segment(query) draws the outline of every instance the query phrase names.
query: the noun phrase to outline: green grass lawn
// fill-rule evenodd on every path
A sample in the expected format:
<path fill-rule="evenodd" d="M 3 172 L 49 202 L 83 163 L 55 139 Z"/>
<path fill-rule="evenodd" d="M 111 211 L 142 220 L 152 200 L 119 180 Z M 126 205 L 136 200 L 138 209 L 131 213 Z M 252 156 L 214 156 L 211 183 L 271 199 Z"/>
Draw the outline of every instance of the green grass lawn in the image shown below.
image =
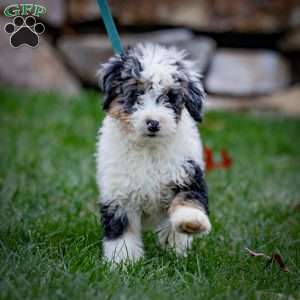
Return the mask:
<path fill-rule="evenodd" d="M 277 116 L 224 113 L 207 113 L 201 128 L 204 143 L 218 152 L 223 147 L 229 150 L 235 162 L 229 171 L 216 170 L 207 174 L 213 230 L 209 236 L 196 240 L 187 258 L 177 258 L 174 254 L 160 250 L 156 245 L 155 235 L 149 233 L 145 234 L 146 257 L 140 263 L 125 270 L 112 271 L 102 262 L 100 246 L 101 233 L 97 202 L 98 193 L 95 182 L 95 168 L 94 157 L 96 133 L 103 117 L 97 93 L 88 92 L 77 99 L 68 100 L 55 95 L 33 94 L 4 90 L 0 92 L 0 186 L 1 193 L 0 214 L 0 299 L 211 299 L 300 299 L 300 121 Z M 275 264 L 265 268 L 266 260 L 262 257 L 249 257 L 244 247 L 271 255 L 273 251 L 279 251 L 291 272 L 284 272 Z"/>

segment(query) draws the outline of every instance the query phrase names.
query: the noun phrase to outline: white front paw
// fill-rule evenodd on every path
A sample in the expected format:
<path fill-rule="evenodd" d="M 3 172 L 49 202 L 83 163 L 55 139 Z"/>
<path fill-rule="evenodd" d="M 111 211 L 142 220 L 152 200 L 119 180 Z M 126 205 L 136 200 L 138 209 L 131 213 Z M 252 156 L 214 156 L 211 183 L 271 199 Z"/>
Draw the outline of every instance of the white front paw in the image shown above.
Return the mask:
<path fill-rule="evenodd" d="M 122 237 L 112 240 L 104 240 L 103 243 L 104 258 L 109 262 L 116 263 L 116 264 L 129 262 L 133 263 L 140 259 L 143 255 L 143 247 L 141 239 L 137 236 L 132 233 L 125 233 Z"/>

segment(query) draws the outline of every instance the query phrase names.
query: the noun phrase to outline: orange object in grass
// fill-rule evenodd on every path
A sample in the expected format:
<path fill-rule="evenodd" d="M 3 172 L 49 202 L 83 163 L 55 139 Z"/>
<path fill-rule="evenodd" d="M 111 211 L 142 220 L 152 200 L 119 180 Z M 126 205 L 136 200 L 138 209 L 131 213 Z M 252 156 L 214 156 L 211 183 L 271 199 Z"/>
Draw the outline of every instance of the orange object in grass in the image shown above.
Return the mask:
<path fill-rule="evenodd" d="M 206 170 L 209 171 L 216 169 L 227 169 L 231 167 L 232 163 L 232 159 L 229 154 L 225 149 L 222 149 L 220 153 L 222 158 L 220 162 L 215 162 L 213 155 L 213 150 L 206 146 L 204 148 L 204 159 L 205 157 Z"/>

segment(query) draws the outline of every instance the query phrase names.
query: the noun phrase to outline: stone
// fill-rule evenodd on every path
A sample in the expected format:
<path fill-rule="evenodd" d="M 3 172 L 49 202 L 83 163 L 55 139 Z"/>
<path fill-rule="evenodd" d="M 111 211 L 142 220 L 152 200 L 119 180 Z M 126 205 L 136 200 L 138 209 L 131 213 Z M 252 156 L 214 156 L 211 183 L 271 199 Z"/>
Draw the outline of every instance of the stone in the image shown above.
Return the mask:
<path fill-rule="evenodd" d="M 289 27 L 293 29 L 294 28 L 296 28 L 300 26 L 300 5 L 299 2 L 297 6 L 296 4 L 296 6 L 293 10 L 290 16 L 289 21 Z"/>
<path fill-rule="evenodd" d="M 35 90 L 50 91 L 54 91 L 66 94 L 77 94 L 80 90 L 80 84 L 76 78 L 65 68 L 64 63 L 57 54 L 53 47 L 48 42 L 45 38 L 41 38 L 39 46 L 36 48 L 30 48 L 26 46 L 22 46 L 18 48 L 12 48 L 9 42 L 9 35 L 4 32 L 4 30 L 0 30 L 0 37 L 1 41 L 0 46 L 0 84 L 3 86 L 11 86 L 17 88 L 26 88 Z M 4 28 L 7 19 L 2 17 L 0 20 L 0 27 Z"/>
<path fill-rule="evenodd" d="M 263 98 L 259 100 L 260 106 L 269 109 L 281 112 L 290 116 L 295 116 L 299 117 L 300 115 L 300 86 L 299 84 L 297 85 L 292 87 L 286 90 L 282 91 L 281 92 L 271 96 Z"/>
<path fill-rule="evenodd" d="M 255 109 L 256 105 L 249 99 L 234 97 L 220 97 L 211 95 L 207 95 L 207 98 L 204 109 L 207 111 L 213 111 L 217 110 L 228 111 L 249 111 Z"/>
<path fill-rule="evenodd" d="M 102 62 L 106 61 L 113 53 L 111 48 L 110 43 L 104 36 L 96 35 L 86 35 L 82 37 L 78 36 L 65 36 L 60 39 L 58 43 L 58 47 L 65 59 L 65 60 L 69 66 L 82 81 L 86 84 L 90 85 L 97 86 L 97 79 L 96 74 L 97 70 Z"/>
<path fill-rule="evenodd" d="M 226 97 L 221 97 L 209 95 L 206 103 L 205 108 L 208 111 L 214 110 L 233 111 L 249 111 L 270 112 L 274 112 L 282 114 L 293 117 L 300 117 L 300 85 L 296 85 L 287 89 L 274 94 L 269 96 L 261 97 L 256 97 L 254 102 L 252 98 Z"/>
<path fill-rule="evenodd" d="M 152 0 L 111 0 L 110 2 L 114 16 L 120 24 L 137 26 L 144 25 L 161 25 L 184 26 L 199 30 L 203 30 L 213 32 L 243 32 L 268 33 L 281 32 L 291 26 L 291 24 L 295 24 L 295 20 L 298 15 L 294 13 L 299 9 L 300 5 L 299 1 L 273 0 L 260 1 L 238 0 L 213 0 L 215 1 L 207 0 L 164 0 L 156 1 L 154 5 Z"/>
<path fill-rule="evenodd" d="M 90 21 L 98 19 L 100 19 L 100 12 L 96 0 L 69 0 L 69 15 L 72 22 L 79 22 Z"/>
<path fill-rule="evenodd" d="M 196 62 L 197 68 L 200 73 L 205 73 L 213 57 L 216 47 L 216 43 L 213 39 L 205 37 L 196 37 L 188 41 L 180 42 L 175 42 L 174 44 L 177 48 L 186 50 L 187 54 L 187 58 L 192 60 Z"/>
<path fill-rule="evenodd" d="M 96 72 L 99 64 L 104 62 L 113 55 L 113 53 L 110 42 L 105 35 L 85 35 L 83 36 L 65 36 L 60 39 L 58 46 L 65 57 L 69 66 L 76 72 L 85 83 L 96 86 L 97 84 Z M 199 64 L 199 69 L 204 70 L 207 66 L 207 62 L 212 55 L 216 44 L 210 38 L 195 38 L 194 40 L 191 32 L 183 29 L 177 29 L 175 30 L 164 30 L 140 34 L 130 34 L 122 35 L 121 39 L 124 47 L 132 46 L 140 42 L 146 42 L 159 43 L 169 45 L 177 45 L 181 48 L 186 48 L 191 51 L 191 57 L 197 60 Z"/>
<path fill-rule="evenodd" d="M 212 61 L 212 64 L 205 81 L 205 85 L 208 92 L 219 95 L 247 96 L 262 95 L 269 94 L 286 87 L 290 81 L 290 67 L 287 61 L 276 52 L 265 50 L 251 50 L 229 49 L 220 49 L 216 54 Z"/>
<path fill-rule="evenodd" d="M 290 32 L 280 41 L 279 46 L 282 51 L 289 52 L 300 52 L 300 27 L 296 28 Z"/>
<path fill-rule="evenodd" d="M 46 23 L 54 27 L 61 27 L 64 23 L 66 21 L 67 13 L 67 6 L 66 1 L 62 0 L 40 0 L 39 3 L 47 8 L 47 14 L 41 18 Z"/>

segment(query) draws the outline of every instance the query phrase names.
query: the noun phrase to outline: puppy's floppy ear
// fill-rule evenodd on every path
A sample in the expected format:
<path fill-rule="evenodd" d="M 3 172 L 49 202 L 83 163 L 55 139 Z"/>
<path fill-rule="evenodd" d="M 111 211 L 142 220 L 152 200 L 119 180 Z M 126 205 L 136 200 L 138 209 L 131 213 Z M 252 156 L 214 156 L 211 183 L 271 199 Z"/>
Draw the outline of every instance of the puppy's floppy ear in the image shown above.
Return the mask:
<path fill-rule="evenodd" d="M 121 75 L 123 64 L 122 58 L 119 56 L 115 56 L 110 58 L 108 62 L 102 65 L 97 73 L 99 78 L 99 82 L 100 88 L 103 94 L 103 109 L 108 110 L 111 103 L 117 96 L 119 91 L 119 87 L 121 83 Z"/>
<path fill-rule="evenodd" d="M 185 104 L 188 111 L 195 121 L 201 122 L 202 120 L 202 112 L 203 102 L 205 97 L 205 93 L 203 89 L 199 78 L 196 79 L 187 81 L 187 85 L 185 89 Z"/>

